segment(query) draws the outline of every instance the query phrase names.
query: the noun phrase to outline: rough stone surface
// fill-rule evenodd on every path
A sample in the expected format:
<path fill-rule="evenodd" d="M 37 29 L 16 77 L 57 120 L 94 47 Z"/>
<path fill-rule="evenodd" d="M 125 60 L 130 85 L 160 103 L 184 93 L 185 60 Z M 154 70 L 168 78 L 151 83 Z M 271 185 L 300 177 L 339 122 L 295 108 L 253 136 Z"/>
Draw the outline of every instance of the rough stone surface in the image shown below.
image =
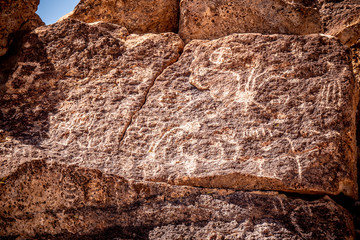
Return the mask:
<path fill-rule="evenodd" d="M 359 83 L 360 81 L 360 38 L 359 40 L 356 44 L 352 45 L 351 49 L 352 57 L 352 62 L 353 70 L 354 74 L 358 81 Z"/>
<path fill-rule="evenodd" d="M 320 0 L 321 6 L 322 6 L 320 10 L 324 27 L 325 33 L 335 36 L 340 39 L 343 44 L 350 46 L 356 43 L 360 38 L 360 0 L 341 0 L 337 1 L 329 0 Z"/>
<path fill-rule="evenodd" d="M 360 41 L 356 44 L 355 44 L 351 47 L 353 68 L 354 75 L 357 81 L 360 82 Z M 357 230 L 357 234 L 356 239 L 360 239 L 360 201 L 358 201 L 354 203 L 354 210 L 353 208 L 352 212 L 354 215 L 354 220 L 355 226 Z M 360 154 L 359 156 L 360 150 L 360 105 L 358 105 L 357 116 L 357 139 L 358 159 L 357 157 L 358 163 L 358 168 L 359 170 L 360 159 Z M 360 181 L 359 171 L 358 169 L 358 186 Z"/>
<path fill-rule="evenodd" d="M 351 216 L 344 209 L 328 198 L 323 198 L 310 201 L 289 198 L 275 193 L 253 193 L 238 192 L 215 189 L 205 189 L 144 182 L 133 182 L 111 175 L 104 175 L 100 171 L 70 167 L 54 164 L 47 164 L 43 161 L 34 161 L 23 165 L 13 174 L 0 182 L 0 236 L 10 239 L 20 238 L 33 239 L 165 239 L 312 239 L 354 239 L 354 235 Z"/>
<path fill-rule="evenodd" d="M 263 189 L 312 193 L 338 194 L 342 192 L 356 198 L 356 171 L 355 116 L 358 94 L 358 88 L 351 71 L 351 61 L 346 49 L 336 39 L 318 35 L 299 36 L 246 34 L 235 34 L 218 40 L 208 41 L 193 41 L 187 45 L 179 61 L 166 69 L 149 92 L 146 103 L 135 116 L 121 144 L 121 161 L 111 166 L 110 172 L 133 178 L 205 187 L 247 189 Z"/>
<path fill-rule="evenodd" d="M 29 0 L 25 3 L 21 0 L 0 0 L 0 56 L 3 56 L 7 52 L 8 48 L 11 43 L 13 39 L 13 35 L 20 31 L 31 30 L 43 24 L 42 20 L 39 17 L 36 13 L 37 7 L 39 3 L 39 0 Z"/>
<path fill-rule="evenodd" d="M 281 190 L 308 193 L 344 194 L 356 198 L 355 113 L 357 98 L 357 88 L 351 72 L 350 60 L 345 48 L 336 39 L 317 35 L 304 36 L 237 34 L 214 41 L 194 41 L 187 46 L 182 58 L 157 78 L 166 66 L 176 61 L 182 48 L 182 41 L 173 33 L 157 35 L 129 36 L 124 40 L 115 36 L 125 36 L 123 30 L 116 25 L 102 23 L 89 25 L 71 19 L 53 25 L 36 29 L 23 43 L 14 71 L 10 74 L 0 101 L 2 106 L 0 118 L 1 140 L 1 167 L 0 176 L 7 176 L 17 168 L 21 163 L 35 159 L 43 159 L 97 169 L 131 179 L 166 182 L 173 184 L 220 188 Z"/>
<path fill-rule="evenodd" d="M 80 20 L 88 23 L 100 21 L 113 23 L 121 25 L 127 28 L 130 33 L 151 33 L 174 32 L 178 31 L 179 0 L 140 0 L 142 1 L 134 0 L 81 0 L 79 4 L 75 7 L 74 11 L 64 17 Z"/>
<path fill-rule="evenodd" d="M 357 197 L 356 170 L 355 116 L 360 76 L 359 0 L 264 0 L 208 1 L 188 0 L 158 1 L 82 0 L 75 10 L 56 24 L 38 28 L 20 40 L 13 37 L 38 26 L 41 22 L 35 12 L 38 1 L 0 1 L 0 239 L 270 239 L 354 239 L 353 222 L 348 210 L 354 213 L 355 225 L 359 228 L 360 203 L 352 200 Z M 173 33 L 135 35 L 139 33 L 177 31 L 181 5 L 180 34 L 187 41 L 197 38 L 212 39 L 239 32 L 280 33 L 306 36 L 282 35 L 236 34 L 212 41 L 196 40 L 189 43 L 185 49 L 179 36 Z M 239 190 L 271 190 L 271 192 L 243 192 Z M 342 208 L 329 198 L 326 193 L 349 210 Z M 282 195 L 272 191 L 293 192 Z M 305 35 L 320 32 L 327 35 Z M 8 54 L 2 56 L 11 42 Z"/>
<path fill-rule="evenodd" d="M 298 34 L 302 35 L 306 34 L 322 32 L 322 29 L 319 12 L 316 7 L 316 4 L 312 1 L 298 0 L 294 1 L 280 0 L 211 0 L 207 1 L 197 0 L 182 0 L 180 4 L 180 16 L 179 33 L 181 37 L 187 41 L 194 39 L 213 39 L 225 36 L 234 33 L 262 33 L 271 34 L 275 33 L 288 34 Z"/>
<path fill-rule="evenodd" d="M 119 144 L 134 114 L 143 105 L 147 93 L 158 75 L 170 64 L 176 61 L 183 46 L 182 40 L 174 33 L 135 35 L 131 35 L 123 39 L 127 31 L 117 25 L 104 23 L 88 24 L 73 20 L 65 20 L 56 24 L 38 28 L 26 37 L 20 48 L 16 63 L 12 68 L 12 72 L 2 71 L 2 76 L 6 75 L 8 80 L 2 87 L 3 92 L 0 96 L 0 177 L 7 175 L 23 162 L 41 158 L 95 168 L 103 168 L 104 164 L 112 164 L 113 156 L 117 156 Z M 1 64 L 6 65 L 9 61 L 5 58 Z"/>

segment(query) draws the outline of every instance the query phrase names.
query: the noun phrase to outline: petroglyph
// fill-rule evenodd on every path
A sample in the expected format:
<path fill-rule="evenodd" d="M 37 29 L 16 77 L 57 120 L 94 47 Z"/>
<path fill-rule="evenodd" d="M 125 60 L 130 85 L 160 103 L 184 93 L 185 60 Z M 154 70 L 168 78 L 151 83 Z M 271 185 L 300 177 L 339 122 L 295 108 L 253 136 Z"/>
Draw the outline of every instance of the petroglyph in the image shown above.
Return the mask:
<path fill-rule="evenodd" d="M 125 81 L 135 83 L 139 83 L 138 89 L 146 87 L 140 82 L 149 83 L 154 76 L 152 69 L 134 68 L 134 73 L 125 80 L 118 79 L 118 83 L 111 80 L 112 74 L 108 74 L 107 80 L 103 82 L 101 86 L 97 85 L 96 81 L 89 81 L 83 85 L 80 92 L 78 87 L 70 91 L 68 99 L 59 105 L 59 112 L 68 112 L 67 116 L 55 114 L 50 116 L 49 140 L 45 141 L 43 145 L 55 146 L 59 144 L 65 147 L 77 148 L 86 151 L 113 153 L 117 151 L 117 146 L 125 129 L 118 127 L 114 124 L 111 128 L 105 129 L 98 124 L 104 122 L 114 123 L 120 120 L 124 122 L 130 121 L 131 112 L 135 103 L 133 102 L 121 107 L 116 107 L 116 98 L 124 94 L 122 87 Z M 80 103 L 89 106 L 84 110 L 79 110 L 77 105 L 72 103 L 74 98 Z M 84 91 L 90 93 L 97 93 L 95 98 L 88 98 L 81 96 Z M 102 105 L 105 111 L 100 116 L 98 111 Z M 102 138 L 94 138 L 93 136 L 100 133 L 104 134 Z M 106 111 L 113 107 L 112 111 Z M 104 88 L 105 85 L 109 88 Z"/>
<path fill-rule="evenodd" d="M 340 80 L 336 78 L 332 79 L 322 86 L 318 96 L 319 105 L 322 107 L 327 108 L 334 108 L 338 109 L 342 106 L 343 98 L 343 92 Z M 336 68 L 335 64 L 331 62 L 327 62 L 328 71 L 330 74 L 334 72 L 336 72 Z M 346 74 L 347 70 L 346 68 L 343 68 L 342 71 L 343 74 Z"/>
<path fill-rule="evenodd" d="M 230 62 L 231 62 L 232 53 L 232 49 L 229 47 L 221 47 L 217 49 L 210 55 L 209 59 L 212 63 L 216 65 L 220 65 L 227 61 Z"/>
<path fill-rule="evenodd" d="M 272 72 L 263 67 L 260 60 L 252 60 L 254 61 L 252 65 L 246 64 L 250 68 L 244 70 L 238 69 L 233 71 L 220 69 L 221 65 L 231 63 L 233 54 L 232 49 L 228 47 L 221 47 L 210 53 L 209 61 L 216 66 L 212 66 L 206 67 L 199 63 L 198 58 L 195 58 L 192 63 L 190 68 L 192 71 L 188 82 L 200 90 L 210 90 L 210 94 L 215 101 L 222 101 L 226 104 L 228 108 L 234 107 L 233 104 L 239 104 L 243 106 L 244 111 L 247 111 L 250 105 L 258 107 L 264 110 L 268 110 L 266 106 L 258 101 L 256 99 L 258 93 L 262 88 L 266 88 L 267 83 L 274 81 L 291 81 L 291 79 L 287 79 L 281 75 L 287 75 L 289 71 L 282 74 Z M 271 100 L 273 104 L 287 104 L 289 100 L 289 95 L 281 96 Z"/>
<path fill-rule="evenodd" d="M 295 155 L 295 159 L 297 164 L 298 172 L 299 180 L 302 181 L 302 167 L 300 161 L 300 157 L 299 155 Z M 294 155 L 296 151 L 295 150 L 294 145 L 291 139 L 287 138 L 285 139 L 289 142 L 291 149 L 291 151 Z"/>
<path fill-rule="evenodd" d="M 269 129 L 262 126 L 256 128 L 252 127 L 248 129 L 245 129 L 243 133 L 242 132 L 242 136 L 244 139 L 259 138 L 266 137 L 268 134 L 271 137 L 273 137 L 272 131 Z"/>
<path fill-rule="evenodd" d="M 314 217 L 314 211 L 319 211 L 319 210 L 323 212 L 323 218 L 326 219 L 326 217 L 334 206 L 333 203 L 314 203 L 304 206 L 299 206 L 294 209 L 291 213 L 290 215 L 291 221 L 296 230 L 301 236 L 302 238 L 309 239 L 312 237 L 312 233 L 303 227 L 307 225 L 302 221 L 298 219 L 299 216 L 306 214 L 307 216 Z M 331 235 L 324 229 L 319 229 L 324 236 L 326 236 L 326 239 L 335 239 L 335 237 Z"/>
<path fill-rule="evenodd" d="M 140 114 L 139 121 L 135 121 L 131 132 L 137 136 L 125 138 L 124 147 L 131 149 L 124 159 L 141 159 L 134 166 L 138 174 L 146 179 L 181 179 L 185 176 L 191 178 L 220 176 L 225 178 L 229 174 L 238 174 L 239 178 L 272 179 L 270 185 L 273 190 L 278 183 L 289 183 L 287 179 L 291 179 L 289 188 L 298 191 L 302 186 L 313 185 L 314 181 L 309 182 L 311 171 L 324 171 L 328 163 L 316 165 L 316 161 L 332 159 L 328 153 L 341 151 L 337 148 L 331 148 L 335 142 L 341 141 L 343 134 L 337 127 L 340 119 L 333 119 L 324 131 L 323 120 L 326 112 L 334 109 L 322 107 L 318 96 L 324 91 L 325 97 L 323 102 L 329 104 L 338 104 L 331 95 L 335 86 L 337 99 L 345 94 L 344 84 L 347 73 L 334 62 L 334 67 L 320 64 L 318 60 L 312 63 L 316 68 L 309 68 L 309 63 L 301 66 L 302 58 L 309 58 L 303 51 L 303 43 L 313 40 L 315 45 L 318 38 L 336 45 L 335 40 L 320 36 L 302 37 L 307 39 L 303 42 L 288 40 L 294 51 L 277 53 L 272 46 L 282 45 L 289 36 L 276 36 L 244 35 L 238 34 L 220 40 L 192 42 L 188 44 L 181 61 L 166 71 L 155 84 L 153 93 L 149 95 L 149 106 L 145 105 Z M 157 129 L 144 131 L 147 151 L 147 156 L 132 154 L 140 150 L 131 141 L 141 136 L 134 132 L 144 128 L 145 116 L 151 116 L 153 121 L 164 123 Z M 256 47 L 268 52 L 260 56 L 249 42 L 262 42 Z M 176 75 L 178 68 L 183 68 L 183 63 L 190 76 Z M 191 180 L 202 186 L 216 186 L 212 181 L 207 185 L 206 180 Z M 328 90 L 327 84 L 334 82 L 331 80 L 338 76 L 339 81 Z M 321 187 L 332 188 L 328 180 L 324 180 Z M 163 86 L 172 86 L 166 93 L 162 92 Z M 338 176 L 327 176 L 335 180 Z M 338 84 L 342 84 L 340 94 Z M 312 69 L 318 69 L 314 72 L 308 73 Z M 335 117 L 339 115 L 334 114 L 328 116 Z M 236 182 L 234 186 L 242 185 Z M 325 98 L 328 91 L 329 97 Z M 155 167 L 153 162 L 158 162 Z"/>
<path fill-rule="evenodd" d="M 144 131 L 147 151 L 146 156 L 133 154 L 136 150 L 130 150 L 125 162 L 130 158 L 143 160 L 134 162 L 132 167 L 137 170 L 138 175 L 150 180 L 158 179 L 175 179 L 217 176 L 226 176 L 233 173 L 245 178 L 273 179 L 275 185 L 291 178 L 291 189 L 298 190 L 300 186 L 308 184 L 310 170 L 318 159 L 328 158 L 328 153 L 340 151 L 331 143 L 339 141 L 342 135 L 338 129 L 328 128 L 324 130 L 322 120 L 325 113 L 318 96 L 325 92 L 324 103 L 339 105 L 331 95 L 335 86 L 337 98 L 344 95 L 344 88 L 338 95 L 338 85 L 331 85 L 329 92 L 326 83 L 334 83 L 327 78 L 322 81 L 317 75 L 324 76 L 331 68 L 331 77 L 346 75 L 340 67 L 318 66 L 320 72 L 305 74 L 309 66 L 293 65 L 279 59 L 268 52 L 265 57 L 255 54 L 248 44 L 250 36 L 234 35 L 223 39 L 222 45 L 219 40 L 208 42 L 191 43 L 187 46 L 193 50 L 184 52 L 181 64 L 187 64 L 190 75 L 177 78 L 171 73 L 181 66 L 176 64 L 165 72 L 159 79 L 158 86 L 155 82 L 153 95 L 149 95 L 148 101 L 151 107 L 144 106 L 141 120 L 134 122 L 132 132 L 144 129 L 145 116 L 154 116 L 151 121 L 163 122 L 159 129 Z M 295 41 L 292 49 L 296 52 L 282 53 L 299 62 L 305 56 L 300 43 Z M 134 146 L 129 137 L 125 139 L 124 147 Z M 162 93 L 163 84 L 174 87 Z M 280 36 L 269 36 L 270 41 L 279 41 Z M 323 163 L 315 171 L 323 171 Z M 199 182 L 208 186 L 214 186 L 212 182 L 208 185 L 204 182 Z M 323 183 L 331 188 L 328 180 Z M 271 48 L 266 43 L 262 48 Z M 339 78 L 338 84 L 346 80 Z M 324 37 L 325 41 L 335 41 Z M 261 36 L 253 35 L 254 40 Z M 159 110 L 154 114 L 154 107 Z M 328 178 L 335 179 L 336 175 Z M 328 91 L 329 97 L 325 98 Z M 165 113 L 170 114 L 161 117 Z M 154 166 L 153 162 L 159 163 Z"/>
<path fill-rule="evenodd" d="M 45 110 L 47 114 L 37 150 L 11 141 L 4 142 L 10 150 L 3 151 L 9 161 L 2 172 L 9 172 L 27 157 L 35 156 L 84 167 L 90 167 L 131 179 L 168 182 L 174 184 L 188 184 L 204 187 L 222 187 L 238 189 L 259 189 L 337 194 L 341 191 L 352 197 L 356 191 L 353 187 L 354 158 L 351 144 L 340 144 L 354 139 L 352 110 L 356 97 L 349 66 L 345 63 L 345 51 L 336 40 L 321 36 L 304 36 L 237 34 L 213 41 L 194 41 L 188 44 L 180 60 L 162 71 L 177 59 L 181 43 L 175 36 L 167 34 L 157 35 L 151 34 L 140 37 L 140 44 L 135 47 L 136 41 L 118 44 L 124 47 L 112 63 L 116 67 L 108 68 L 108 62 L 102 62 L 102 68 L 72 76 L 65 75 L 71 70 L 79 72 L 82 68 L 67 69 L 66 60 L 52 60 L 60 70 L 53 69 L 43 78 L 44 82 L 56 75 L 54 90 L 63 91 L 58 101 Z M 8 93 L 6 102 L 11 107 L 2 109 L 6 119 L 2 124 L 17 127 L 8 116 L 16 101 Z M 175 48 L 145 52 L 157 43 L 160 47 L 164 43 Z M 56 49 L 64 43 L 50 40 L 51 49 Z M 94 27 L 75 22 L 61 24 L 76 25 L 80 28 Z M 28 125 L 35 126 L 28 138 L 32 140 L 31 134 L 38 132 L 35 120 Z M 44 71 L 35 64 L 30 72 Z M 170 58 L 160 59 L 166 51 L 172 54 Z M 151 56 L 161 60 L 160 64 L 151 64 L 154 60 Z M 326 173 L 327 177 L 320 180 L 314 177 Z M 33 109 L 43 105 L 43 101 L 38 101 Z M 101 52 L 104 59 L 108 59 L 108 52 Z M 333 66 L 324 64 L 325 59 L 332 62 Z M 32 42 L 26 49 L 30 52 L 33 47 Z M 349 186 L 345 187 L 339 186 L 345 181 Z M 53 90 L 45 89 L 51 96 Z M 323 107 L 336 104 L 333 108 Z M 107 51 L 114 52 L 106 47 Z"/>
<path fill-rule="evenodd" d="M 27 35 L 26 40 L 19 50 L 19 60 L 8 78 L 5 95 L 0 95 L 0 128 L 6 131 L 19 142 L 0 143 L 1 158 L 6 154 L 9 164 L 1 168 L 0 175 L 12 171 L 19 162 L 28 161 L 35 155 L 54 161 L 102 169 L 106 166 L 113 166 L 118 153 L 120 143 L 135 113 L 145 102 L 146 96 L 156 77 L 170 64 L 177 60 L 183 46 L 183 41 L 174 33 L 134 35 L 127 40 L 116 35 L 122 28 L 116 25 L 90 24 L 68 19 L 55 24 L 38 28 Z"/>
<path fill-rule="evenodd" d="M 327 108 L 332 108 L 336 107 L 338 109 L 341 107 L 342 103 L 342 92 L 341 85 L 338 80 L 333 80 L 333 81 L 323 86 L 322 87 L 319 96 L 319 102 L 320 106 Z"/>

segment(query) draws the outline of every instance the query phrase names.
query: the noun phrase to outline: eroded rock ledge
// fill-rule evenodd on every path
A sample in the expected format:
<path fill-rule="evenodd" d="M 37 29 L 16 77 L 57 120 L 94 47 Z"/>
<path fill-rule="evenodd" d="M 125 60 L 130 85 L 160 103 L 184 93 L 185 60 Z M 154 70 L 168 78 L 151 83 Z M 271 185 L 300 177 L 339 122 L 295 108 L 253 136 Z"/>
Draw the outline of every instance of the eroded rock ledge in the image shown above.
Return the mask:
<path fill-rule="evenodd" d="M 182 0 L 180 7 L 180 17 L 179 34 L 187 42 L 193 39 L 213 39 L 229 35 L 233 33 L 293 34 L 300 35 L 304 35 L 314 33 L 320 33 L 323 31 L 320 19 L 320 14 L 317 8 L 316 1 L 295 1 L 273 0 L 214 0 L 207 1 L 197 0 Z"/>
<path fill-rule="evenodd" d="M 19 236 L 31 239 L 65 239 L 69 237 L 82 238 L 96 238 L 98 233 L 101 237 L 132 239 L 177 239 L 181 238 L 210 239 L 299 239 L 353 239 L 352 217 L 341 207 L 328 198 L 309 201 L 288 198 L 284 195 L 275 193 L 237 192 L 218 189 L 202 189 L 147 182 L 129 181 L 113 175 L 104 175 L 101 171 L 71 167 L 55 164 L 49 164 L 44 161 L 32 161 L 21 166 L 17 171 L 1 182 L 0 189 L 0 207 L 3 211 L 0 215 L 0 236 L 15 237 Z"/>

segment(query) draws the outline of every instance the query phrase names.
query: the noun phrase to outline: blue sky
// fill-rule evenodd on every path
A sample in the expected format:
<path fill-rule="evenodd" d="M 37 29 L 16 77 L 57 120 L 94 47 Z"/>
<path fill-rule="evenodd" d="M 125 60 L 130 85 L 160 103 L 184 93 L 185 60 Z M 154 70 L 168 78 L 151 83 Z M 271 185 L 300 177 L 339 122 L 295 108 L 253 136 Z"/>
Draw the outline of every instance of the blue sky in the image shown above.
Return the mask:
<path fill-rule="evenodd" d="M 37 13 L 41 18 L 47 25 L 50 24 L 54 23 L 61 17 L 72 11 L 77 4 L 78 4 L 80 0 L 40 0 L 40 4 L 39 4 Z"/>

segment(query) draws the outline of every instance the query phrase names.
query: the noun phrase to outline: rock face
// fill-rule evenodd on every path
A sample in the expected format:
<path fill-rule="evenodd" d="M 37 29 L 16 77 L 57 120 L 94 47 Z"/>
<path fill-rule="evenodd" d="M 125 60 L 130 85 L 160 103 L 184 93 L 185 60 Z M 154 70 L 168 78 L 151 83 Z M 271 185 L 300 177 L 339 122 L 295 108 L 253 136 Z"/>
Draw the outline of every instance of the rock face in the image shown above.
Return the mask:
<path fill-rule="evenodd" d="M 36 13 L 37 7 L 39 3 L 39 0 L 28 0 L 25 5 L 22 0 L 0 0 L 0 56 L 2 56 L 7 52 L 8 48 L 12 41 L 13 36 L 16 32 L 21 31 L 31 30 L 39 26 L 43 25 L 42 21 Z"/>
<path fill-rule="evenodd" d="M 359 55 L 357 1 L 261 0 L 157 1 L 83 0 L 70 15 L 53 25 L 40 27 L 27 33 L 20 31 L 31 26 L 32 14 L 19 16 L 23 8 L 36 10 L 36 4 L 19 7 L 18 13 L 10 15 L 18 1 L 4 3 L 0 2 L 2 14 L 3 39 L 11 39 L 12 33 L 19 36 L 0 60 L 0 239 L 144 239 L 355 239 L 353 220 L 348 210 L 360 212 L 358 203 L 355 116 L 358 101 Z M 24 27 L 12 28 L 17 18 L 25 19 Z M 179 20 L 181 36 L 187 44 L 176 34 Z M 355 223 L 360 226 L 358 216 L 354 215 Z M 197 38 L 207 38 L 213 40 L 191 40 Z"/>
<path fill-rule="evenodd" d="M 101 21 L 113 23 L 121 25 L 127 28 L 130 33 L 152 33 L 173 32 L 177 32 L 178 24 L 179 0 L 144 0 L 140 1 L 128 0 L 105 0 L 101 1 L 95 0 L 81 0 L 72 13 L 67 16 L 68 17 L 89 23 L 94 22 Z"/>
<path fill-rule="evenodd" d="M 317 35 L 300 36 L 245 34 L 236 34 L 211 41 L 193 41 L 186 46 L 183 54 L 179 61 L 164 71 L 150 91 L 145 105 L 136 115 L 123 140 L 119 172 L 113 170 L 118 167 L 113 163 L 111 172 L 132 178 L 206 187 L 245 189 L 265 189 L 314 193 L 338 194 L 342 192 L 350 196 L 356 196 L 355 119 L 358 90 L 351 72 L 350 60 L 345 48 L 335 39 Z"/>
<path fill-rule="evenodd" d="M 352 55 L 352 62 L 354 74 L 357 78 L 358 81 L 360 81 L 360 41 L 356 44 L 355 44 L 351 47 Z"/>
<path fill-rule="evenodd" d="M 123 29 L 116 25 L 108 24 L 87 24 L 72 20 L 66 20 L 56 24 L 38 28 L 27 36 L 20 51 L 16 65 L 5 86 L 5 93 L 0 98 L 0 127 L 4 136 L 1 145 L 1 177 L 16 169 L 22 162 L 36 158 L 47 158 L 68 163 L 85 163 L 87 167 L 100 168 L 107 162 L 111 163 L 114 155 L 118 154 L 118 147 L 133 115 L 144 103 L 146 95 L 156 78 L 165 67 L 177 60 L 183 45 L 182 41 L 176 34 L 168 33 L 159 35 L 151 34 L 140 36 L 129 36 L 126 42 L 117 36 L 123 36 Z"/>
<path fill-rule="evenodd" d="M 180 19 L 179 34 L 186 41 L 193 39 L 213 39 L 225 36 L 234 33 L 259 33 L 272 34 L 276 33 L 289 34 L 299 34 L 303 35 L 313 33 L 321 33 L 322 29 L 319 12 L 316 8 L 316 4 L 312 1 L 296 0 L 297 1 L 275 0 L 212 0 L 208 1 L 196 0 L 182 0 L 180 7 Z"/>
<path fill-rule="evenodd" d="M 349 57 L 344 48 L 334 39 L 319 35 L 301 36 L 247 34 L 234 35 L 212 41 L 195 41 L 187 45 L 181 59 L 169 68 L 157 79 L 166 66 L 176 61 L 182 48 L 182 41 L 174 34 L 131 36 L 125 41 L 115 36 L 121 29 L 109 24 L 90 25 L 72 20 L 67 20 L 57 24 L 36 29 L 24 43 L 16 66 L 6 85 L 6 93 L 1 98 L 2 111 L 0 126 L 6 136 L 1 144 L 2 154 L 1 176 L 5 176 L 16 169 L 23 162 L 34 159 L 43 159 L 97 169 L 131 179 L 166 182 L 174 184 L 208 187 L 254 190 L 259 189 L 334 194 L 344 193 L 349 196 L 356 197 L 355 112 L 357 101 L 357 88 L 351 70 Z"/>
<path fill-rule="evenodd" d="M 322 19 L 326 33 L 335 36 L 340 39 L 343 44 L 350 46 L 356 43 L 360 38 L 360 2 L 357 0 L 343 0 L 337 1 L 323 0 L 319 0 L 322 5 L 321 10 Z"/>
<path fill-rule="evenodd" d="M 351 216 L 346 211 L 328 198 L 309 201 L 288 198 L 274 193 L 249 193 L 187 187 L 180 187 L 161 184 L 128 181 L 116 176 L 103 175 L 100 171 L 63 166 L 55 164 L 47 164 L 42 161 L 33 161 L 22 166 L 0 185 L 0 227 L 0 236 L 15 238 L 19 236 L 29 239 L 69 239 L 75 236 L 80 239 L 273 239 L 353 239 Z"/>

